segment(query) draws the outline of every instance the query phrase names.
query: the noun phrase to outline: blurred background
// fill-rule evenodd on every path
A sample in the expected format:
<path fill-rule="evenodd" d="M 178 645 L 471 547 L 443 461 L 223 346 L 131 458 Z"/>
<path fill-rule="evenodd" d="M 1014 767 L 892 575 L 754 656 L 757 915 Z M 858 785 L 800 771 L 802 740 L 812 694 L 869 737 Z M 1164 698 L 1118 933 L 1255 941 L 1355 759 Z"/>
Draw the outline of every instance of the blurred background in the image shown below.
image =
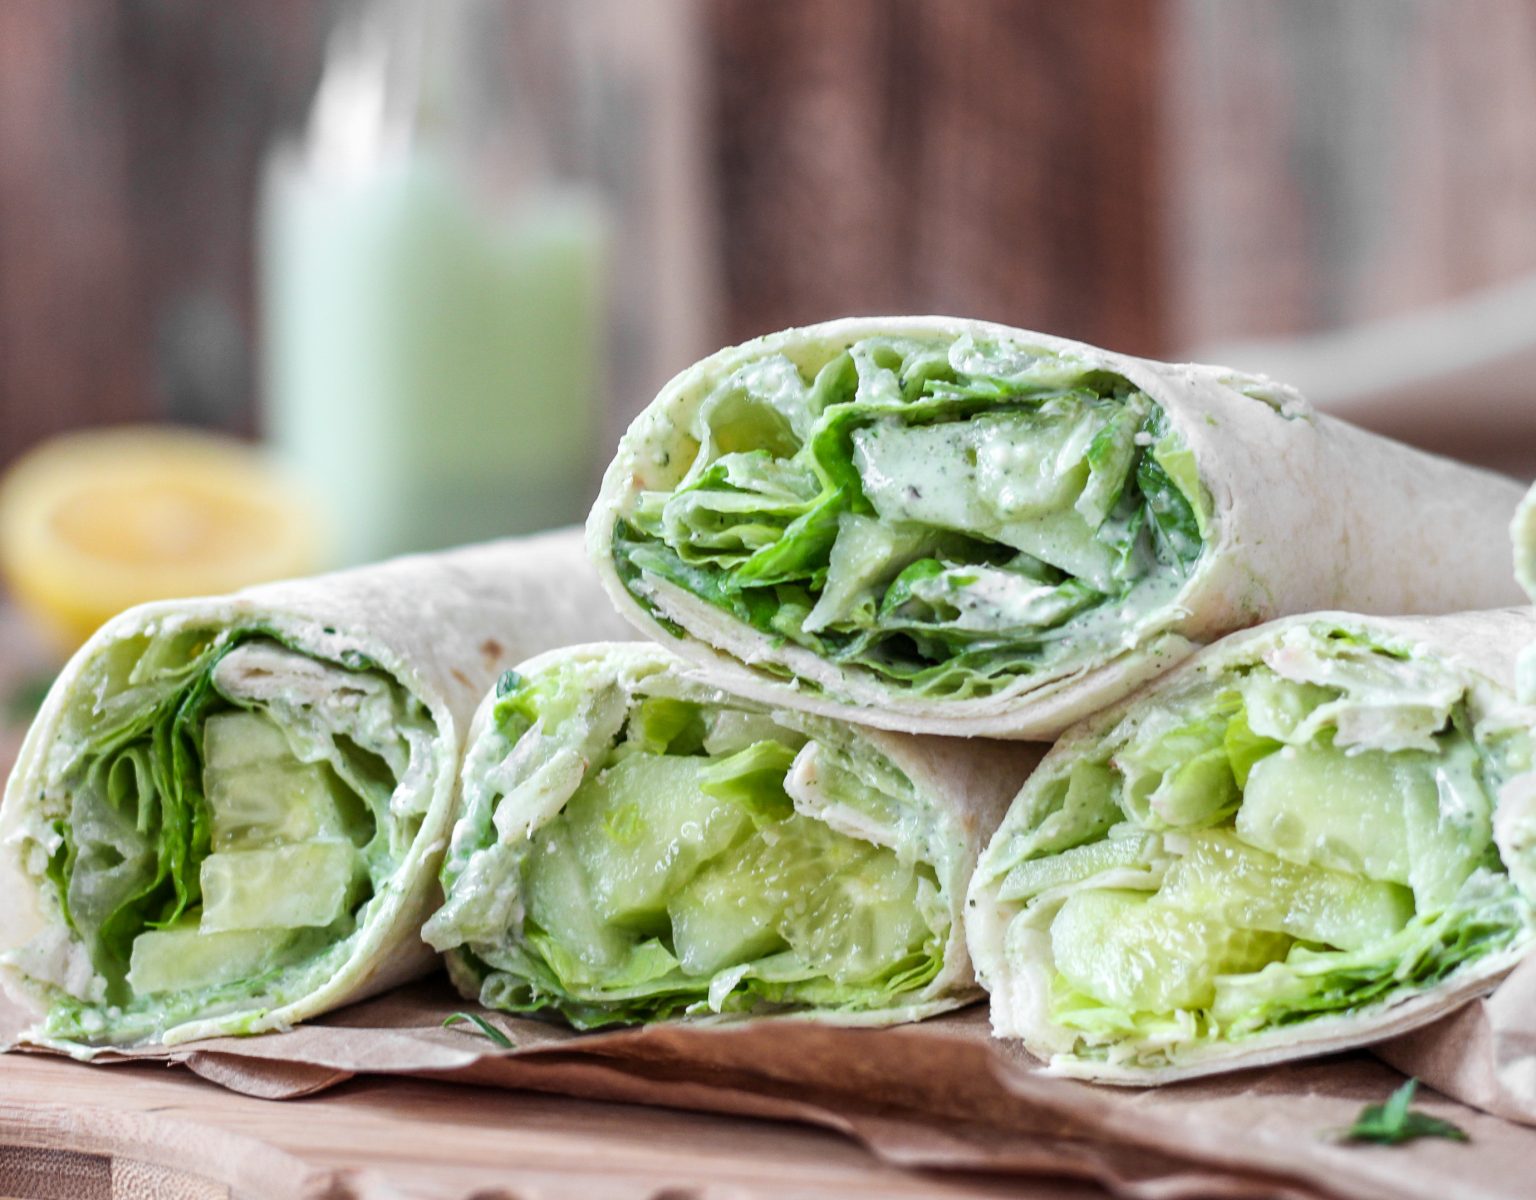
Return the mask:
<path fill-rule="evenodd" d="M 716 346 L 777 328 L 849 313 L 935 311 L 988 318 L 1156 357 L 1221 359 L 1296 382 L 1322 406 L 1395 436 L 1529 478 L 1536 468 L 1536 51 L 1536 0 L 646 0 L 115 0 L 9 0 L 0 7 L 0 466 L 63 431 L 165 420 L 260 441 L 275 450 L 324 535 L 305 550 L 316 563 L 350 561 L 579 519 L 615 437 L 668 376 Z M 135 532 L 114 527 L 105 543 L 135 548 Z"/>

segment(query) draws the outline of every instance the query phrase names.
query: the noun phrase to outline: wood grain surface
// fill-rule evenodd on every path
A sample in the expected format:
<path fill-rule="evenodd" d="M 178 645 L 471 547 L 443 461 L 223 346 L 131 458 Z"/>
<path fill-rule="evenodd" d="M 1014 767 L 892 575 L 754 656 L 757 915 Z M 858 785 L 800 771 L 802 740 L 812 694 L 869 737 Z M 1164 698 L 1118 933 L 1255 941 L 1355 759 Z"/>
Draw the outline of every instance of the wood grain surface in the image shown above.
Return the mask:
<path fill-rule="evenodd" d="M 62 1060 L 12 1054 L 0 1057 L 0 1196 L 31 1200 L 194 1200 L 320 1198 L 331 1200 L 744 1200 L 757 1197 L 934 1197 L 940 1200 L 1010 1196 L 1046 1200 L 1083 1200 L 1103 1193 L 1078 1183 L 900 1171 L 833 1134 L 781 1123 L 700 1115 L 412 1080 L 358 1079 L 313 1100 L 268 1102 L 230 1093 L 175 1069 L 156 1066 L 91 1067 Z"/>

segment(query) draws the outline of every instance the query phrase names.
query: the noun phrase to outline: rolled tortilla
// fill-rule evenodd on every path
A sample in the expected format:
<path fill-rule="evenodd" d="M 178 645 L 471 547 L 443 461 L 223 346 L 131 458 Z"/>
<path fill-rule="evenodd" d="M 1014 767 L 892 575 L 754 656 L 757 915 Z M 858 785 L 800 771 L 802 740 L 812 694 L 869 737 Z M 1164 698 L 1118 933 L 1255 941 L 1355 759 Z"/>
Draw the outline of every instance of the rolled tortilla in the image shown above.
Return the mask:
<path fill-rule="evenodd" d="M 1495 985 L 1536 939 L 1536 711 L 1513 695 L 1515 649 L 1536 637 L 1536 613 L 1523 609 L 1404 620 L 1326 613 L 1290 618 L 1225 638 L 1130 700 L 1069 730 L 1023 788 L 977 866 L 966 911 L 969 946 L 990 996 L 994 1033 L 1022 1042 L 1061 1073 L 1117 1083 L 1156 1083 L 1368 1044 L 1429 1022 Z"/>
<path fill-rule="evenodd" d="M 1220 635 L 1281 615 L 1337 606 L 1370 613 L 1433 613 L 1517 603 L 1504 535 L 1520 494 L 1513 482 L 1378 438 L 1317 413 L 1291 388 L 1214 366 L 1160 364 L 1000 325 L 943 317 L 854 318 L 775 334 L 715 354 L 674 378 L 625 433 L 588 522 L 589 550 L 617 604 L 640 629 L 708 669 L 724 687 L 761 701 L 909 732 L 1043 739 L 1129 692 Z"/>
<path fill-rule="evenodd" d="M 510 664 L 540 649 L 622 627 L 592 575 L 575 530 L 249 589 L 231 596 L 150 604 L 123 613 L 88 640 L 55 681 L 25 741 L 0 813 L 0 885 L 7 900 L 0 921 L 0 973 L 8 990 L 41 1018 L 26 1038 L 88 1054 L 91 1047 L 279 1029 L 422 972 L 433 961 L 417 932 L 434 899 L 464 731 L 484 689 Z"/>
<path fill-rule="evenodd" d="M 443 870 L 444 906 L 423 929 L 464 995 L 505 1012 L 557 1014 L 580 1028 L 690 1016 L 798 1012 L 844 1023 L 889 1025 L 957 1007 L 979 995 L 964 944 L 960 905 L 977 853 L 1039 752 L 1025 746 L 900 737 L 730 696 L 659 646 L 605 644 L 551 652 L 511 672 L 477 713 L 463 775 L 463 808 Z"/>

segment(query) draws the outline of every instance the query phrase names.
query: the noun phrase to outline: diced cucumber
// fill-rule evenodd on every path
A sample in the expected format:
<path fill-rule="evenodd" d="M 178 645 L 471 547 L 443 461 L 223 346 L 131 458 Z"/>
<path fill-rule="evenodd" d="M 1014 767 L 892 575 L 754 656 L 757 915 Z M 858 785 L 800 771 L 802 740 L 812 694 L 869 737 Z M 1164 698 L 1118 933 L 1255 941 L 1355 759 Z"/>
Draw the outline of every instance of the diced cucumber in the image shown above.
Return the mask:
<path fill-rule="evenodd" d="M 759 864 L 767 848 L 760 835 L 756 835 L 708 863 L 668 904 L 674 950 L 684 970 L 691 975 L 710 976 L 724 967 L 750 961 L 787 947 L 776 926 L 780 911 L 777 889 L 766 888 Z"/>
<path fill-rule="evenodd" d="M 601 920 L 593 903 L 591 887 L 573 843 L 571 831 L 565 823 L 557 820 L 546 825 L 536 833 L 522 867 L 523 898 L 528 919 L 544 930 L 552 939 L 567 949 L 588 972 L 585 983 L 594 984 L 627 961 L 635 939 Z"/>
<path fill-rule="evenodd" d="M 631 928 L 658 933 L 664 931 L 667 900 L 695 874 L 703 862 L 738 841 L 752 826 L 745 808 L 709 795 L 700 788 L 700 771 L 708 759 L 636 754 L 587 779 L 568 803 L 563 812 L 601 917 Z"/>
<path fill-rule="evenodd" d="M 204 906 L 201 929 L 212 932 L 265 929 L 289 929 L 328 926 L 344 913 L 361 869 L 358 850 L 348 841 L 318 841 L 270 848 L 213 853 L 202 862 L 200 875 Z"/>
<path fill-rule="evenodd" d="M 850 870 L 877 851 L 872 844 L 835 832 L 821 822 L 798 814 L 768 825 L 709 863 L 688 886 L 677 893 L 669 907 L 675 948 L 684 968 L 694 974 L 711 974 L 723 967 L 782 950 L 791 931 L 798 940 L 806 941 L 817 912 L 826 911 L 832 897 L 818 897 L 818 889 L 838 873 Z"/>
<path fill-rule="evenodd" d="M 706 753 L 713 756 L 733 754 L 759 742 L 769 740 L 780 741 L 797 749 L 807 741 L 805 735 L 779 725 L 767 714 L 728 708 L 718 708 L 710 711 L 705 718 L 707 730 L 703 746 Z"/>
<path fill-rule="evenodd" d="M 204 770 L 226 770 L 273 762 L 294 761 L 289 745 L 281 729 L 267 717 L 259 713 L 241 710 L 214 714 L 206 720 L 204 730 Z"/>
<path fill-rule="evenodd" d="M 918 905 L 918 877 L 912 867 L 901 863 L 891 850 L 871 847 L 869 852 L 824 879 L 799 902 L 791 902 L 778 927 L 786 942 L 810 965 L 841 985 L 873 979 L 922 949 L 932 933 Z"/>
<path fill-rule="evenodd" d="M 783 913 L 803 903 L 812 891 L 830 875 L 849 867 L 876 849 L 871 843 L 837 832 L 819 820 L 797 814 L 783 821 L 764 827 L 759 834 L 763 848 L 754 856 L 748 869 L 763 895 Z"/>
<path fill-rule="evenodd" d="M 1397 884 L 1373 881 L 1326 868 L 1295 865 L 1248 846 L 1228 832 L 1209 830 L 1190 834 L 1191 850 L 1170 868 L 1158 893 L 1159 902 L 1192 912 L 1215 915 L 1234 927 L 1277 932 L 1344 950 L 1360 949 L 1387 938 L 1402 928 L 1415 914 L 1412 892 Z"/>
<path fill-rule="evenodd" d="M 304 764 L 292 755 L 279 727 L 259 713 L 239 711 L 217 714 L 207 719 L 204 734 L 204 790 L 212 821 L 212 842 L 214 850 L 230 850 L 299 842 L 321 837 L 356 837 L 366 840 L 367 832 L 354 827 L 367 822 L 364 815 L 344 816 L 357 807 L 336 794 L 343 786 L 324 764 Z"/>
<path fill-rule="evenodd" d="M 1052 922 L 1050 933 L 1055 968 L 1074 987 L 1108 1005 L 1134 1012 L 1166 1013 L 1176 1009 L 1200 1009 L 1212 1004 L 1217 976 L 1256 970 L 1285 954 L 1292 940 L 1283 934 L 1237 929 L 1215 918 L 1170 907 L 1142 892 L 1089 888 L 1069 896 Z"/>
<path fill-rule="evenodd" d="M 1149 867 L 1148 859 L 1155 846 L 1155 839 L 1149 836 L 1106 838 L 1057 853 L 1019 863 L 1008 872 L 999 889 L 999 899 L 1010 902 L 1027 900 L 1051 888 L 1087 880 L 1106 871 L 1136 866 Z"/>
<path fill-rule="evenodd" d="M 205 932 L 189 925 L 170 929 L 145 931 L 134 939 L 127 981 L 137 995 L 141 996 L 171 991 L 195 991 L 254 977 L 288 962 L 298 936 L 287 930 L 255 930 L 231 932 Z"/>
<path fill-rule="evenodd" d="M 1236 830 L 1245 842 L 1292 862 L 1329 868 L 1394 883 L 1409 883 L 1412 860 L 1404 815 L 1409 808 L 1439 803 L 1430 756 L 1416 752 L 1367 751 L 1350 754 L 1325 746 L 1289 746 L 1258 761 L 1251 769 L 1236 818 Z"/>

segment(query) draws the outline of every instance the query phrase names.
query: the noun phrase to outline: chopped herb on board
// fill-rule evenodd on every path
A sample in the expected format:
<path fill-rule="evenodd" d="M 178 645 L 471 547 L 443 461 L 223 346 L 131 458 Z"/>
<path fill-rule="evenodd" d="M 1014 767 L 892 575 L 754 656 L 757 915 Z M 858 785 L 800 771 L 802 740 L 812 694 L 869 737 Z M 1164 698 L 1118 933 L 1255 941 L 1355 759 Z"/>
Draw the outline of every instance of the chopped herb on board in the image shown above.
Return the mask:
<path fill-rule="evenodd" d="M 500 1048 L 509 1049 L 514 1047 L 514 1042 L 502 1031 L 480 1015 L 466 1012 L 455 1012 L 446 1017 L 442 1023 L 444 1028 L 467 1022 L 475 1026 L 479 1032 Z"/>
<path fill-rule="evenodd" d="M 1409 1079 L 1384 1103 L 1367 1105 L 1343 1136 L 1343 1141 L 1372 1143 L 1384 1145 L 1398 1145 L 1423 1137 L 1436 1137 L 1465 1142 L 1470 1140 L 1466 1132 L 1449 1122 L 1409 1108 L 1417 1086 L 1417 1079 Z"/>

